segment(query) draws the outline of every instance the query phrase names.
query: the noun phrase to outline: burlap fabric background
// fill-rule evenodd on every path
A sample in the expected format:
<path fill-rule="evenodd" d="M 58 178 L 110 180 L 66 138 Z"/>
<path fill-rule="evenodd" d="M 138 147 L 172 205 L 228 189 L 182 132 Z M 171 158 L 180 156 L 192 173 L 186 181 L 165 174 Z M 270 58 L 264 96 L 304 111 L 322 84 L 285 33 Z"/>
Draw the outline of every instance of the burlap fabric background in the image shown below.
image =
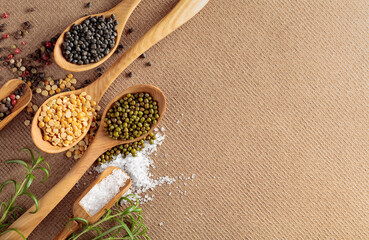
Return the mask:
<path fill-rule="evenodd" d="M 136 75 L 131 79 L 122 74 L 104 96 L 102 106 L 123 89 L 137 83 L 151 83 L 161 88 L 168 98 L 168 109 L 162 125 L 166 128 L 167 138 L 155 157 L 156 167 L 153 171 L 156 176 L 197 175 L 194 182 L 185 187 L 180 181 L 173 185 L 160 187 L 155 190 L 155 201 L 144 206 L 144 214 L 152 239 L 369 239 L 369 151 L 369 109 L 368 32 L 369 6 L 365 1 L 218 1 L 213 0 L 198 16 L 147 52 L 148 59 L 154 63 L 150 68 L 144 66 L 145 61 L 138 59 L 127 69 Z M 9 29 L 16 30 L 23 21 L 30 20 L 34 27 L 27 39 L 28 44 L 24 54 L 36 49 L 40 44 L 65 28 L 70 22 L 86 13 L 101 12 L 117 4 L 118 0 L 94 1 L 91 9 L 84 9 L 85 1 L 46 1 L 0 0 L 0 10 L 9 12 Z M 137 31 L 121 40 L 128 47 L 170 10 L 177 2 L 169 0 L 143 0 L 126 26 L 134 26 Z M 35 149 L 30 136 L 30 128 L 22 124 L 28 117 L 24 111 L 0 133 L 0 155 L 2 160 L 25 157 L 16 150 L 26 146 Z M 83 184 L 71 192 L 32 234 L 29 239 L 52 239 L 63 226 L 71 214 L 71 205 L 84 188 Z M 44 184 L 33 184 L 32 190 L 39 198 L 60 179 L 75 162 L 62 154 L 52 155 L 44 154 L 51 166 L 51 178 Z M 19 178 L 24 172 L 11 166 L 1 165 L 0 180 Z M 47 72 L 61 78 L 67 73 L 53 66 Z M 2 85 L 12 75 L 7 71 L 0 71 Z M 91 72 L 76 75 L 80 81 L 95 75 Z M 106 70 L 118 56 L 114 56 L 102 66 Z M 37 12 L 24 14 L 27 7 L 36 7 Z M 182 201 L 177 188 L 188 191 Z M 92 176 L 86 176 L 80 182 L 90 183 Z M 36 96 L 34 102 L 41 104 L 44 99 Z M 32 203 L 26 198 L 22 204 L 28 207 Z"/>

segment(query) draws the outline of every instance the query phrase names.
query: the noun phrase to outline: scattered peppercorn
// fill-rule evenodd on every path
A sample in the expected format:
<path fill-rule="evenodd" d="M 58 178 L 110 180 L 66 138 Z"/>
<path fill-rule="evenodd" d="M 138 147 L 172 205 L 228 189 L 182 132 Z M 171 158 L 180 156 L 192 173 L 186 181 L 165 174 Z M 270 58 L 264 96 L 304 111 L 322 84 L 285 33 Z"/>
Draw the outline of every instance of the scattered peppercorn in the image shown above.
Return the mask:
<path fill-rule="evenodd" d="M 147 66 L 152 66 L 152 62 L 147 62 Z"/>
<path fill-rule="evenodd" d="M 89 1 L 86 5 L 87 9 L 88 8 L 92 7 L 92 3 L 90 2 Z"/>
<path fill-rule="evenodd" d="M 156 124 L 159 117 L 158 106 L 157 101 L 153 100 L 152 96 L 148 93 L 137 93 L 133 94 L 128 94 L 121 98 L 120 100 L 116 101 L 108 111 L 105 118 L 104 127 L 109 136 L 114 139 L 127 140 L 132 140 L 145 134 L 150 130 L 152 125 Z"/>
<path fill-rule="evenodd" d="M 133 72 L 129 72 L 128 76 L 131 78 L 135 75 L 134 74 Z"/>
<path fill-rule="evenodd" d="M 115 44 L 115 39 L 117 35 L 117 28 L 118 22 L 113 13 L 110 18 L 106 19 L 103 15 L 99 17 L 97 16 L 88 18 L 79 25 L 73 25 L 70 30 L 66 32 L 63 44 L 63 54 L 67 61 L 72 63 L 81 65 L 98 62 L 102 58 L 110 53 L 110 49 L 114 48 Z"/>
<path fill-rule="evenodd" d="M 23 23 L 23 28 L 28 30 L 29 29 L 33 28 L 32 27 L 32 26 L 29 21 L 27 21 Z"/>
<path fill-rule="evenodd" d="M 36 9 L 32 7 L 33 8 L 29 8 L 25 11 L 28 12 L 34 12 Z"/>
<path fill-rule="evenodd" d="M 132 27 L 128 29 L 128 33 L 133 33 L 135 29 Z"/>
<path fill-rule="evenodd" d="M 139 56 L 142 58 L 146 58 L 146 54 L 144 53 Z"/>

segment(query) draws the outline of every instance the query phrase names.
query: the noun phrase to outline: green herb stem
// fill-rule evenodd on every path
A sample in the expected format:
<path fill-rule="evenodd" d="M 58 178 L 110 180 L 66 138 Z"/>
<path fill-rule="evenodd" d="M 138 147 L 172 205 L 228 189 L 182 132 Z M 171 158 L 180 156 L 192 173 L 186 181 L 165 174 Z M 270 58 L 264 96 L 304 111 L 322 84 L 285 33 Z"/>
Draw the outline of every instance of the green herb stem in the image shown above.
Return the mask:
<path fill-rule="evenodd" d="M 33 194 L 28 191 L 36 175 L 32 175 L 34 170 L 42 170 L 47 176 L 40 182 L 43 182 L 47 180 L 49 176 L 49 165 L 45 162 L 43 157 L 39 155 L 36 161 L 33 152 L 29 149 L 25 148 L 20 151 L 28 151 L 31 156 L 31 165 L 22 160 L 9 160 L 4 162 L 7 164 L 18 164 L 23 166 L 27 169 L 27 174 L 25 178 L 21 184 L 11 179 L 4 182 L 0 185 L 0 193 L 5 186 L 13 182 L 15 189 L 8 202 L 0 202 L 0 211 L 1 215 L 0 222 L 0 236 L 5 233 L 11 231 L 19 232 L 15 229 L 10 229 L 3 231 L 12 223 L 10 217 L 12 217 L 15 221 L 17 218 L 17 213 L 19 211 L 24 212 L 23 207 L 15 206 L 17 198 L 23 195 L 30 197 L 34 202 L 36 206 L 34 213 L 38 212 L 39 204 L 37 198 Z M 47 167 L 41 167 L 40 164 L 43 164 Z"/>
<path fill-rule="evenodd" d="M 115 205 L 115 208 L 107 210 L 107 212 L 99 221 L 92 225 L 89 225 L 85 219 L 75 218 L 71 219 L 70 221 L 76 220 L 81 222 L 85 225 L 82 232 L 73 235 L 69 240 L 75 240 L 79 238 L 88 232 L 95 231 L 99 234 L 93 240 L 107 239 L 111 240 L 118 239 L 129 239 L 134 240 L 141 236 L 148 240 L 150 240 L 146 233 L 147 228 L 143 223 L 142 210 L 139 206 L 138 198 L 134 195 L 130 195 L 121 198 Z M 123 198 L 132 205 L 121 211 L 117 210 L 119 203 Z M 102 233 L 103 227 L 99 226 L 106 222 L 117 222 L 117 225 L 109 229 Z M 127 234 L 122 237 L 117 237 L 115 236 L 123 231 L 124 229 Z M 131 196 L 135 197 L 136 201 L 134 203 L 128 198 Z M 136 217 L 131 213 L 135 213 L 137 215 Z M 111 235 L 110 238 L 106 236 Z"/>

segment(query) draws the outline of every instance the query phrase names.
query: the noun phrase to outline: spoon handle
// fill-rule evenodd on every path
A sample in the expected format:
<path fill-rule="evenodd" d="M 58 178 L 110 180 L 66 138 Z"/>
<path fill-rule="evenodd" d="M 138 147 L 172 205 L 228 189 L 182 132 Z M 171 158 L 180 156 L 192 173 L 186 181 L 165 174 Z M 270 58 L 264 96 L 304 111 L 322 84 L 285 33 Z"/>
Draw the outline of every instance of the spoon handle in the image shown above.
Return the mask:
<path fill-rule="evenodd" d="M 69 224 L 65 226 L 63 230 L 53 239 L 56 240 L 64 240 L 68 238 L 69 236 L 80 228 L 81 228 L 81 224 L 80 224 L 74 220 L 70 222 L 69 223 Z"/>
<path fill-rule="evenodd" d="M 93 83 L 86 87 L 86 91 L 97 101 L 99 101 L 108 88 L 123 71 L 136 59 L 154 45 L 174 31 L 193 17 L 205 6 L 208 0 L 180 0 L 170 13 L 169 13 L 154 26 L 145 34 L 131 47 L 97 80 Z"/>

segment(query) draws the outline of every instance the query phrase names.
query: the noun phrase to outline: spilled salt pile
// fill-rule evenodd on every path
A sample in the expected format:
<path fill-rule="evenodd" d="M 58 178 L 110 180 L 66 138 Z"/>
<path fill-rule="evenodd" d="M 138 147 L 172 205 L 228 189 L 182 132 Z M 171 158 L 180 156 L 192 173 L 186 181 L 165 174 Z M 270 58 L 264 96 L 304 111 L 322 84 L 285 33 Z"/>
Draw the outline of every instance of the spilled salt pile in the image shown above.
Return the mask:
<path fill-rule="evenodd" d="M 80 205 L 92 216 L 99 212 L 105 205 L 119 193 L 120 188 L 124 186 L 129 178 L 123 171 L 116 169 L 112 171 L 113 172 L 102 180 L 102 181 L 97 184 L 84 196 L 80 202 Z"/>
<path fill-rule="evenodd" d="M 165 139 L 165 135 L 161 132 L 156 132 L 156 141 L 151 145 L 147 143 L 145 148 L 141 151 L 137 152 L 137 157 L 133 157 L 130 155 L 124 158 L 120 155 L 114 157 L 112 161 L 106 163 L 99 166 L 95 169 L 98 172 L 102 172 L 108 167 L 113 166 L 118 167 L 125 171 L 129 175 L 132 180 L 132 185 L 126 194 L 127 195 L 132 193 L 136 195 L 139 199 L 141 203 L 151 201 L 154 196 L 152 194 L 151 198 L 148 194 L 142 194 L 149 190 L 153 190 L 157 186 L 164 184 L 172 184 L 176 180 L 167 176 L 162 177 L 154 178 L 150 172 L 150 167 L 155 168 L 154 163 L 150 156 L 153 153 L 157 151 L 157 147 L 161 145 Z M 162 127 L 161 131 L 164 131 L 164 128 Z"/>

